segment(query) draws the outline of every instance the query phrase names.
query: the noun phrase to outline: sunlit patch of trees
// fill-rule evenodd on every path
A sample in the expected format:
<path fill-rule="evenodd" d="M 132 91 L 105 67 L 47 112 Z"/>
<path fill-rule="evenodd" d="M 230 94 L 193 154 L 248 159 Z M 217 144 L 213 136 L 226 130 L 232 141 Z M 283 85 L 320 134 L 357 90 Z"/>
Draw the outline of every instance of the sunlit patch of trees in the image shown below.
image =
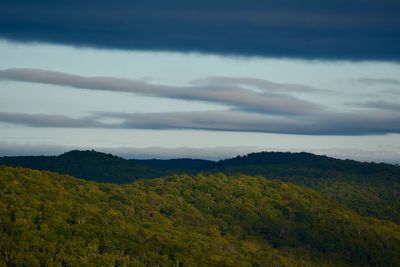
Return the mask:
<path fill-rule="evenodd" d="M 400 266 L 400 226 L 393 222 L 362 216 L 318 192 L 301 186 L 256 176 L 237 175 L 229 176 L 222 174 L 177 175 L 160 179 L 144 180 L 122 185 L 91 182 L 49 172 L 18 168 L 0 167 L 0 266 Z"/>

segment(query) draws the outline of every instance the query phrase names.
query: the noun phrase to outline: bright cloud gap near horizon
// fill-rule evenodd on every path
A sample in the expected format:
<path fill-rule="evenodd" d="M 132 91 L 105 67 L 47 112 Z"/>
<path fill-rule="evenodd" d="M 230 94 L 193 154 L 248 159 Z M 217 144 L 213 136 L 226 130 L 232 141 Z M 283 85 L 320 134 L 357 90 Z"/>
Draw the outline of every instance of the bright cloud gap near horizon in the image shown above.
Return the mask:
<path fill-rule="evenodd" d="M 267 149 L 286 151 L 304 151 L 344 158 L 393 163 L 399 162 L 399 153 L 400 113 L 400 82 L 397 75 L 400 71 L 399 64 L 384 62 L 354 62 L 308 61 L 284 59 L 238 58 L 176 53 L 125 51 L 112 51 L 43 44 L 18 44 L 0 41 L 0 56 L 5 59 L 0 64 L 0 141 L 15 145 L 16 151 L 24 151 L 17 146 L 30 144 L 39 152 L 39 146 L 48 147 L 64 144 L 68 147 L 115 150 L 118 155 L 126 148 L 140 149 L 141 153 L 150 157 L 150 152 L 161 157 L 176 155 L 170 151 L 179 151 L 186 155 L 193 156 L 197 153 L 208 158 L 224 158 L 217 148 L 224 147 L 230 157 L 236 151 L 240 154 Z M 165 152 L 159 153 L 145 147 L 156 147 Z M 211 152 L 221 156 L 211 156 Z"/>

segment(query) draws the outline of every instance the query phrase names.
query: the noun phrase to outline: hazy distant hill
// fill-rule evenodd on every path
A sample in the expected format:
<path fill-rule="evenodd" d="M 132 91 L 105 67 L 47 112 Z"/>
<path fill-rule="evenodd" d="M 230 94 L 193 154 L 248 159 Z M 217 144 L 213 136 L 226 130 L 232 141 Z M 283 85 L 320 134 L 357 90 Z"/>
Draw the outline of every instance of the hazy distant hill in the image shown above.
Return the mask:
<path fill-rule="evenodd" d="M 81 180 L 48 172 L 0 166 L 0 266 L 278 266 L 400 266 L 400 225 L 376 219 L 363 217 L 310 189 L 260 177 L 240 176 L 227 176 L 220 174 L 189 176 L 183 175 L 160 179 L 144 180 L 125 185 L 98 183 Z"/>
<path fill-rule="evenodd" d="M 361 214 L 400 223 L 400 167 L 388 164 L 364 163 L 351 160 L 342 160 L 306 153 L 261 152 L 216 162 L 204 160 L 183 159 L 165 160 L 128 160 L 108 154 L 91 151 L 72 151 L 56 157 L 0 157 L 0 165 L 27 167 L 42 170 L 48 170 L 96 181 L 119 183 L 129 183 L 141 178 L 155 178 L 173 174 L 220 173 L 231 175 L 239 174 L 258 175 L 290 182 L 305 186 L 316 190 L 345 206 Z"/>

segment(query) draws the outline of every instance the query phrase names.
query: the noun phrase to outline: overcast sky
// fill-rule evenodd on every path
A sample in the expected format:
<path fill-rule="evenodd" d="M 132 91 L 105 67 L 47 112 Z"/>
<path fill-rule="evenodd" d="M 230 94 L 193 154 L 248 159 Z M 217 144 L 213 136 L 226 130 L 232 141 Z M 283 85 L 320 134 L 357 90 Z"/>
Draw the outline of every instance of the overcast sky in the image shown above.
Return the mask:
<path fill-rule="evenodd" d="M 127 157 L 150 158 L 190 157 L 216 159 L 262 150 L 287 151 L 306 151 L 343 158 L 400 163 L 400 20 L 398 16 L 400 5 L 395 1 L 338 1 L 333 4 L 322 4 L 316 1 L 307 1 L 301 6 L 290 0 L 284 5 L 277 1 L 256 1 L 250 5 L 245 1 L 204 1 L 196 6 L 175 0 L 168 4 L 154 0 L 134 3 L 99 1 L 95 7 L 88 1 L 53 2 L 2 1 L 0 12 L 0 155 L 57 154 L 73 148 L 95 149 L 114 153 Z"/>

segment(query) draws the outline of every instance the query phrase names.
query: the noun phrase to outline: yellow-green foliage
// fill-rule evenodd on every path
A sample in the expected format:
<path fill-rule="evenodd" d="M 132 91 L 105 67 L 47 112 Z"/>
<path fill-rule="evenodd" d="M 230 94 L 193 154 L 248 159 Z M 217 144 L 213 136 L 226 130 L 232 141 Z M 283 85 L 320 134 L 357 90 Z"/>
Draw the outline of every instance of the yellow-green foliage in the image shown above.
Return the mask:
<path fill-rule="evenodd" d="M 0 265 L 9 266 L 348 266 L 352 265 L 377 266 L 400 266 L 400 228 L 397 224 L 364 217 L 342 207 L 312 190 L 286 183 L 268 180 L 262 177 L 240 176 L 229 177 L 221 174 L 189 176 L 176 176 L 164 179 L 140 181 L 127 185 L 105 184 L 85 181 L 48 172 L 6 167 L 0 167 Z"/>

